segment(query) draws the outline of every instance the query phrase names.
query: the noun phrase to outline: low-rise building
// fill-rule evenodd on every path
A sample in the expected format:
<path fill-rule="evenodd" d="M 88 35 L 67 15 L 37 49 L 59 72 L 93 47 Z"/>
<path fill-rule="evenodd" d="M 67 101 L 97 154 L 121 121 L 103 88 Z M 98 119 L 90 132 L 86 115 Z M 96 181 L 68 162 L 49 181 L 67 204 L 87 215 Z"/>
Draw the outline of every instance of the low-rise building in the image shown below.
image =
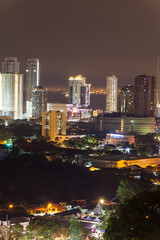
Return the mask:
<path fill-rule="evenodd" d="M 135 136 L 133 135 L 128 135 L 118 134 L 114 133 L 116 134 L 110 133 L 112 134 L 108 133 L 106 135 L 106 144 L 112 144 L 116 146 L 117 145 L 122 142 L 129 142 L 130 145 L 135 143 Z"/>
<path fill-rule="evenodd" d="M 89 157 L 80 157 L 78 160 L 80 165 L 87 166 L 92 166 L 98 168 L 119 168 L 117 169 L 124 168 L 131 168 L 136 165 L 142 168 L 147 168 L 145 167 L 150 166 L 154 167 L 158 165 L 160 165 L 160 157 L 156 157 L 136 158 L 132 158 L 124 159 L 124 157 L 122 156 L 116 156 L 108 157 L 104 156 L 104 157 L 91 156 Z"/>

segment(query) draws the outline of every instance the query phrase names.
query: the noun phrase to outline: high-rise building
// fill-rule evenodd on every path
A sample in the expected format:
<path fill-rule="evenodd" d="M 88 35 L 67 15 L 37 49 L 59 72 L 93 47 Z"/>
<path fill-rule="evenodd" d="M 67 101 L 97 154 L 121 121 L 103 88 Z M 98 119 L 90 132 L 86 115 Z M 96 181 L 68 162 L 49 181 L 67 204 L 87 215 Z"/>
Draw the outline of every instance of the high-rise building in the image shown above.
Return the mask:
<path fill-rule="evenodd" d="M 157 107 L 160 107 L 159 104 L 160 106 L 160 57 L 158 57 L 157 60 Z"/>
<path fill-rule="evenodd" d="M 42 117 L 42 113 L 46 111 L 47 111 L 48 94 L 48 90 L 43 88 L 44 87 L 38 86 L 32 91 L 32 117 L 34 118 L 38 118 Z"/>
<path fill-rule="evenodd" d="M 121 90 L 119 97 L 120 101 L 120 112 L 126 114 L 134 114 L 134 86 L 128 85 L 126 86 L 124 86 Z"/>
<path fill-rule="evenodd" d="M 32 98 L 32 90 L 34 90 L 34 88 L 40 85 L 40 66 L 39 59 L 28 59 L 28 61 L 26 65 L 25 81 L 26 97 L 26 101 L 30 101 Z"/>
<path fill-rule="evenodd" d="M 11 116 L 11 118 L 15 119 L 19 119 L 23 118 L 23 74 L 19 74 L 19 71 L 20 65 L 17 61 L 17 58 L 13 58 L 12 57 L 8 58 L 5 58 L 5 60 L 2 64 L 2 74 L 0 74 L 0 115 L 5 116 Z"/>
<path fill-rule="evenodd" d="M 21 63 L 17 62 L 17 58 L 15 57 L 6 57 L 4 61 L 2 63 L 2 73 L 9 74 L 19 74 L 20 70 L 20 64 Z"/>
<path fill-rule="evenodd" d="M 86 84 L 86 78 L 81 75 L 77 75 L 79 76 L 71 77 L 69 79 L 69 103 L 74 105 L 76 107 L 83 107 L 81 106 L 88 107 L 90 104 L 90 89 L 91 85 L 90 84 Z"/>
<path fill-rule="evenodd" d="M 151 116 L 157 117 L 156 116 L 157 101 L 157 79 L 153 76 L 152 75 L 151 90 Z"/>
<path fill-rule="evenodd" d="M 60 135 L 66 135 L 66 114 L 63 112 L 51 110 L 52 111 L 44 112 L 42 114 L 42 136 L 43 136 L 50 139 L 50 141 L 55 141 L 56 137 L 58 137 Z"/>
<path fill-rule="evenodd" d="M 117 90 L 118 86 L 118 78 L 114 75 L 110 76 L 107 76 L 106 79 L 106 112 L 117 112 L 117 94 L 118 88 Z"/>
<path fill-rule="evenodd" d="M 16 119 L 21 119 L 23 116 L 23 75 L 21 74 L 0 74 L 0 115 L 5 116 L 11 116 L 11 118 Z"/>
<path fill-rule="evenodd" d="M 135 78 L 135 96 L 134 115 L 137 116 L 155 116 L 156 114 L 156 93 L 156 81 L 155 77 L 144 75 L 140 75 Z"/>

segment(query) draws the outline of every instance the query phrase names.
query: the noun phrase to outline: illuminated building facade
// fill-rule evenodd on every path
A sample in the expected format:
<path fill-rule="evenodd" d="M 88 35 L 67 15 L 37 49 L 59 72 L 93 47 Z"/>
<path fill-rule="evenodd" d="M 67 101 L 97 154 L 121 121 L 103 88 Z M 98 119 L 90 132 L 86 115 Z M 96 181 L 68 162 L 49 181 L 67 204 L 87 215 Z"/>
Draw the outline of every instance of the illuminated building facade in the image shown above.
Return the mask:
<path fill-rule="evenodd" d="M 8 57 L 10 58 L 5 58 L 4 62 L 2 62 L 2 74 L 0 74 L 0 115 L 3 116 L 11 116 L 12 119 L 22 119 L 23 117 L 23 74 L 19 74 L 20 66 L 19 62 L 17 62 L 17 58 L 13 57 Z"/>
<path fill-rule="evenodd" d="M 92 115 L 92 109 L 86 108 L 78 108 L 73 106 L 73 104 L 56 103 L 47 103 L 47 111 L 54 110 L 58 111 L 63 112 L 66 114 L 67 120 L 68 121 L 73 121 L 77 122 L 81 120 L 85 120 L 85 121 L 89 119 Z"/>
<path fill-rule="evenodd" d="M 55 141 L 57 136 L 62 135 L 66 135 L 66 114 L 63 112 L 51 110 L 52 111 L 44 112 L 42 114 L 42 136 L 43 136 L 50 139 L 50 141 Z"/>
<path fill-rule="evenodd" d="M 42 112 L 45 112 L 47 110 L 48 94 L 48 90 L 43 88 L 44 87 L 38 86 L 32 91 L 32 117 L 34 118 L 38 118 L 42 117 Z"/>
<path fill-rule="evenodd" d="M 0 74 L 0 115 L 5 116 L 11 116 L 12 119 L 22 119 L 23 117 L 23 75 L 21 74 Z"/>
<path fill-rule="evenodd" d="M 28 61 L 26 65 L 25 81 L 26 97 L 26 101 L 30 101 L 32 98 L 32 90 L 34 90 L 34 88 L 40 85 L 40 64 L 39 59 L 35 58 L 37 59 L 28 59 Z"/>
<path fill-rule="evenodd" d="M 107 76 L 106 79 L 106 112 L 117 112 L 117 96 L 118 78 L 114 75 L 110 76 Z"/>
<path fill-rule="evenodd" d="M 157 96 L 157 83 L 155 77 L 144 75 L 140 75 L 135 78 L 135 96 L 134 115 L 137 116 L 156 116 L 156 112 Z"/>
<path fill-rule="evenodd" d="M 160 165 L 160 157 L 146 158 L 124 159 L 116 160 L 116 156 L 112 157 L 104 157 L 91 156 L 87 157 L 80 157 L 78 160 L 80 165 L 87 165 L 89 162 L 91 166 L 98 168 L 119 168 L 117 169 L 124 168 L 133 168 L 136 166 L 138 166 L 142 168 L 146 168 L 146 167 L 150 166 L 154 167 Z"/>
<path fill-rule="evenodd" d="M 117 114 L 119 113 L 114 113 L 112 114 L 102 114 L 98 116 L 97 115 L 96 124 L 96 131 L 103 134 L 110 133 L 133 134 L 132 133 L 136 134 L 143 135 L 150 133 L 154 133 L 155 131 L 155 118 L 153 117 L 134 117 L 125 115 Z"/>
<path fill-rule="evenodd" d="M 77 75 L 79 76 L 71 77 L 69 79 L 69 103 L 74 105 L 76 107 L 88 107 L 90 104 L 90 89 L 91 85 L 90 84 L 86 84 L 86 78 L 81 75 Z"/>
<path fill-rule="evenodd" d="M 133 135 L 115 134 L 116 133 L 112 134 L 114 133 L 107 133 L 106 136 L 106 144 L 112 144 L 116 146 L 117 145 L 121 142 L 129 142 L 130 145 L 135 143 L 135 136 Z"/>
<path fill-rule="evenodd" d="M 121 92 L 119 96 L 120 104 L 120 109 L 121 113 L 130 114 L 134 114 L 134 86 L 128 85 L 124 87 L 121 90 Z"/>

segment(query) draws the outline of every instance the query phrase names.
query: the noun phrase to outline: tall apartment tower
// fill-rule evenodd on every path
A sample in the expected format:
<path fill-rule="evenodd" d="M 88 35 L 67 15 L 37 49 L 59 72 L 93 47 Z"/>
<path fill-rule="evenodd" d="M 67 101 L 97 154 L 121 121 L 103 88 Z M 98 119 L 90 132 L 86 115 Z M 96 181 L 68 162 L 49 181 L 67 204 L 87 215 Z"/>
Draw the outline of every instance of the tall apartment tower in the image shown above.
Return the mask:
<path fill-rule="evenodd" d="M 77 75 L 79 76 L 71 77 L 69 79 L 69 103 L 74 105 L 76 107 L 88 107 L 90 104 L 90 89 L 91 85 L 90 84 L 86 84 L 86 78 L 81 75 Z"/>
<path fill-rule="evenodd" d="M 120 112 L 122 113 L 131 115 L 134 114 L 134 86 L 128 85 L 126 86 L 124 86 L 121 90 L 119 97 L 120 101 Z"/>
<path fill-rule="evenodd" d="M 50 141 L 55 141 L 56 137 L 58 137 L 60 135 L 66 135 L 66 114 L 63 112 L 52 110 L 51 111 L 43 112 L 42 115 L 42 136 L 43 136 L 50 139 Z"/>
<path fill-rule="evenodd" d="M 157 60 L 157 116 L 160 117 L 160 57 L 158 57 Z"/>
<path fill-rule="evenodd" d="M 42 113 L 46 111 L 47 111 L 48 94 L 48 90 L 43 88 L 44 87 L 39 86 L 35 88 L 32 92 L 32 117 L 36 119 L 37 118 L 38 118 L 42 117 Z"/>
<path fill-rule="evenodd" d="M 39 59 L 35 58 L 37 59 L 28 59 L 28 61 L 26 65 L 25 81 L 26 97 L 26 101 L 30 101 L 32 98 L 32 90 L 34 90 L 34 88 L 40 85 L 40 64 Z"/>
<path fill-rule="evenodd" d="M 20 64 L 21 63 L 17 62 L 17 58 L 15 57 L 6 57 L 4 61 L 2 63 L 2 73 L 7 74 L 19 74 L 20 70 Z"/>
<path fill-rule="evenodd" d="M 157 101 L 156 97 L 157 93 L 157 86 L 155 77 L 144 75 L 140 75 L 135 78 L 135 96 L 134 115 L 137 116 L 155 116 L 156 114 L 156 105 Z"/>
<path fill-rule="evenodd" d="M 11 118 L 16 119 L 22 119 L 23 117 L 23 74 L 19 74 L 19 70 L 20 66 L 19 62 L 17 62 L 17 58 L 13 58 L 11 57 L 9 58 L 5 58 L 4 62 L 2 64 L 2 74 L 0 74 L 0 115 L 5 116 L 11 116 Z"/>
<path fill-rule="evenodd" d="M 106 79 L 106 112 L 117 112 L 117 99 L 118 83 L 118 78 L 114 75 L 110 76 L 107 76 Z"/>

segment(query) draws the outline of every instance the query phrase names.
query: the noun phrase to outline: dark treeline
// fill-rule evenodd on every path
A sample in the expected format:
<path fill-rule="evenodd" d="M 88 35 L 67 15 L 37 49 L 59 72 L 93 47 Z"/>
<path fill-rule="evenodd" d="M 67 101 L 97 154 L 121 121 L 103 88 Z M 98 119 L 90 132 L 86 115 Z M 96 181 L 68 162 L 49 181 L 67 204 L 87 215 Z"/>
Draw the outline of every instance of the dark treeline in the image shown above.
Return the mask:
<path fill-rule="evenodd" d="M 119 182 L 123 174 L 124 174 L 122 170 L 114 169 L 107 169 L 99 171 L 91 172 L 86 168 L 81 167 L 71 164 L 67 162 L 63 163 L 61 160 L 57 160 L 49 162 L 48 161 L 43 154 L 36 153 L 31 155 L 29 154 L 18 156 L 16 156 L 16 151 L 15 153 L 7 157 L 4 161 L 0 162 L 0 203 L 13 202 L 18 202 L 22 201 L 34 203 L 42 203 L 48 201 L 52 201 L 56 202 L 61 201 L 66 201 L 76 199 L 89 199 L 87 200 L 99 199 L 100 197 L 104 197 L 109 200 L 115 197 L 116 190 Z"/>

